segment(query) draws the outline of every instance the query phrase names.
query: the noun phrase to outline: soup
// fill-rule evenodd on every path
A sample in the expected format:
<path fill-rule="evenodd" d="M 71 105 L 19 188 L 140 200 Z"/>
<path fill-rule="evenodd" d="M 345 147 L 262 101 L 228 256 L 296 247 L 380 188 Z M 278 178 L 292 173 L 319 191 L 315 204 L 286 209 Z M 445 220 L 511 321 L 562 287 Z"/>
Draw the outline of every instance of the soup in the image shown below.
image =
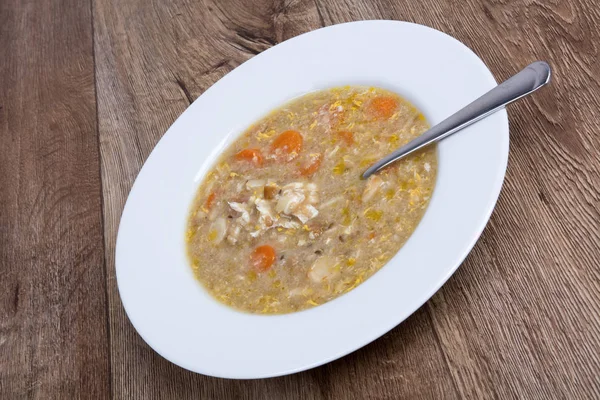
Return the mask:
<path fill-rule="evenodd" d="M 398 95 L 383 89 L 353 86 L 319 91 L 296 99 L 269 114 L 249 128 L 226 149 L 200 185 L 190 213 L 186 236 L 187 251 L 195 275 L 211 295 L 221 302 L 242 311 L 269 314 L 294 312 L 319 305 L 350 291 L 370 277 L 392 258 L 412 234 L 425 212 L 435 184 L 437 163 L 435 146 L 429 147 L 389 166 L 365 181 L 360 178 L 361 173 L 373 162 L 423 133 L 428 127 L 426 120 L 416 108 Z"/>

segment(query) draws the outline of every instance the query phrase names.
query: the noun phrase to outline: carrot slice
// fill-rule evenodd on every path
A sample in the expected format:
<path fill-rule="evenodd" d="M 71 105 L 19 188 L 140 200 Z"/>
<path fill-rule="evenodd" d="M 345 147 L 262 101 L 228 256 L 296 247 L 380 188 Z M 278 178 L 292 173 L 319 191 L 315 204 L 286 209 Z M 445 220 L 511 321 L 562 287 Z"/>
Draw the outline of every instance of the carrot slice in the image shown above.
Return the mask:
<path fill-rule="evenodd" d="M 354 142 L 353 133 L 349 131 L 339 131 L 338 134 L 341 138 L 346 144 L 346 145 L 351 146 Z"/>
<path fill-rule="evenodd" d="M 276 258 L 276 253 L 273 247 L 268 245 L 264 245 L 256 248 L 252 253 L 250 257 L 250 264 L 252 268 L 260 272 L 264 272 L 270 269 Z"/>
<path fill-rule="evenodd" d="M 321 153 L 317 154 L 311 155 L 311 162 L 307 165 L 301 168 L 300 173 L 303 176 L 310 176 L 314 174 L 319 168 L 322 162 L 323 157 Z"/>
<path fill-rule="evenodd" d="M 216 196 L 215 192 L 211 192 L 208 196 L 204 204 L 204 208 L 209 211 L 213 207 L 216 197 Z"/>
<path fill-rule="evenodd" d="M 303 137 L 299 132 L 292 130 L 287 130 L 282 133 L 272 142 L 271 151 L 275 156 L 275 158 L 281 161 L 290 161 L 297 157 L 302 148 L 303 142 Z"/>
<path fill-rule="evenodd" d="M 398 106 L 398 102 L 394 97 L 390 96 L 382 96 L 373 99 L 369 104 L 368 109 L 371 115 L 378 119 L 388 119 L 393 115 L 396 110 Z"/>
<path fill-rule="evenodd" d="M 244 149 L 239 152 L 235 155 L 235 159 L 239 161 L 244 161 L 251 162 L 258 166 L 263 166 L 264 159 L 260 150 L 255 148 L 251 148 L 249 149 Z"/>

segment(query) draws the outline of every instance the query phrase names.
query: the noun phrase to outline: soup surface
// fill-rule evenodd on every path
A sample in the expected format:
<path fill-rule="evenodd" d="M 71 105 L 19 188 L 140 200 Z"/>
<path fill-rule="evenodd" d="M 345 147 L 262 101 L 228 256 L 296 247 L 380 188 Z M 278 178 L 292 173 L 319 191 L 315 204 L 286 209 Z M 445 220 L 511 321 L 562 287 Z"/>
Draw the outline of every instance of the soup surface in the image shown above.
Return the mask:
<path fill-rule="evenodd" d="M 256 313 L 287 313 L 319 305 L 355 288 L 383 266 L 405 243 L 422 218 L 434 188 L 437 167 L 436 150 L 430 147 L 390 166 L 366 180 L 361 180 L 360 175 L 373 162 L 424 132 L 428 127 L 424 117 L 414 106 L 394 93 L 382 89 L 354 86 L 319 91 L 296 99 L 271 113 L 253 125 L 227 148 L 201 184 L 191 209 L 186 236 L 188 254 L 196 277 L 216 299 L 239 310 Z"/>

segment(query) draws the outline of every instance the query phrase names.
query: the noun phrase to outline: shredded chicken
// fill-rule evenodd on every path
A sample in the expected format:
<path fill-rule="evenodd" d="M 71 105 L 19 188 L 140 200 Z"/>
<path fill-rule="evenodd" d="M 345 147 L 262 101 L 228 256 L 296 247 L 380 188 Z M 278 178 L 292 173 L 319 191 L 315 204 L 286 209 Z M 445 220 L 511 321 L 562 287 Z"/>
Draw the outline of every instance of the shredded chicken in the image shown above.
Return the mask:
<path fill-rule="evenodd" d="M 328 256 L 321 257 L 313 264 L 308 273 L 309 278 L 314 282 L 318 283 L 322 282 L 326 280 L 331 280 L 338 275 L 339 275 L 340 271 L 338 267 L 337 269 L 338 264 L 336 259 L 332 257 Z"/>
<path fill-rule="evenodd" d="M 313 206 L 309 204 L 306 204 L 300 208 L 295 211 L 294 215 L 304 224 L 309 220 L 316 217 L 319 213 L 317 209 Z"/>
<path fill-rule="evenodd" d="M 255 203 L 257 209 L 260 214 L 259 220 L 259 224 L 266 227 L 270 227 L 273 226 L 274 221 L 279 218 L 275 214 L 272 208 L 272 203 L 266 200 L 258 199 Z"/>
<path fill-rule="evenodd" d="M 292 220 L 288 218 L 283 217 L 278 221 L 277 225 L 283 228 L 290 229 L 297 229 L 301 227 L 301 225 L 298 221 Z"/>
<path fill-rule="evenodd" d="M 250 223 L 250 211 L 247 203 L 228 202 L 229 206 L 235 211 L 241 213 L 241 221 L 243 221 L 243 225 Z"/>
<path fill-rule="evenodd" d="M 303 224 L 318 215 L 318 211 L 314 206 L 318 201 L 318 195 L 317 186 L 313 183 L 305 184 L 301 182 L 294 182 L 286 185 L 282 188 L 282 195 L 277 203 L 276 210 L 277 212 L 297 217 Z"/>
<path fill-rule="evenodd" d="M 273 228 L 298 229 L 309 220 L 315 218 L 319 213 L 315 205 L 318 201 L 318 187 L 313 183 L 294 182 L 284 185 L 279 191 L 279 186 L 273 180 L 250 180 L 246 182 L 246 189 L 252 191 L 253 195 L 245 202 L 228 202 L 229 206 L 239 214 L 232 223 L 237 227 L 227 239 L 232 245 L 238 242 L 242 226 L 250 237 L 256 238 Z"/>
<path fill-rule="evenodd" d="M 306 197 L 302 188 L 284 187 L 282 195 L 278 201 L 275 209 L 278 213 L 282 213 L 286 214 L 291 215 L 294 210 L 306 199 Z"/>
<path fill-rule="evenodd" d="M 195 275 L 218 300 L 240 310 L 263 314 L 277 314 L 297 311 L 320 305 L 352 290 L 370 277 L 386 263 L 406 241 L 416 227 L 434 191 L 437 166 L 434 146 L 366 180 L 360 180 L 359 175 L 368 165 L 402 143 L 416 137 L 427 129 L 427 123 L 419 112 L 397 95 L 378 88 L 343 87 L 313 94 L 277 109 L 251 126 L 226 150 L 208 173 L 197 193 L 184 237 Z"/>

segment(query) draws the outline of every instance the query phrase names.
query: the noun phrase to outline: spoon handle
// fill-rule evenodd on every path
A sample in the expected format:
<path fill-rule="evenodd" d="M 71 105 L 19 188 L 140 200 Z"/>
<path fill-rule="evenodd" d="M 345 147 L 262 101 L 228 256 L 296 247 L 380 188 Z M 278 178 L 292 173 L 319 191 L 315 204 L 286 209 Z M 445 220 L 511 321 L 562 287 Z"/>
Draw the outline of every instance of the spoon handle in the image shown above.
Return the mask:
<path fill-rule="evenodd" d="M 363 173 L 362 178 L 365 179 L 375 172 L 395 161 L 433 142 L 443 139 L 499 110 L 506 105 L 531 93 L 549 82 L 551 74 L 550 66 L 544 61 L 536 61 L 457 112 L 428 130 L 418 137 L 382 159 L 370 167 Z"/>

